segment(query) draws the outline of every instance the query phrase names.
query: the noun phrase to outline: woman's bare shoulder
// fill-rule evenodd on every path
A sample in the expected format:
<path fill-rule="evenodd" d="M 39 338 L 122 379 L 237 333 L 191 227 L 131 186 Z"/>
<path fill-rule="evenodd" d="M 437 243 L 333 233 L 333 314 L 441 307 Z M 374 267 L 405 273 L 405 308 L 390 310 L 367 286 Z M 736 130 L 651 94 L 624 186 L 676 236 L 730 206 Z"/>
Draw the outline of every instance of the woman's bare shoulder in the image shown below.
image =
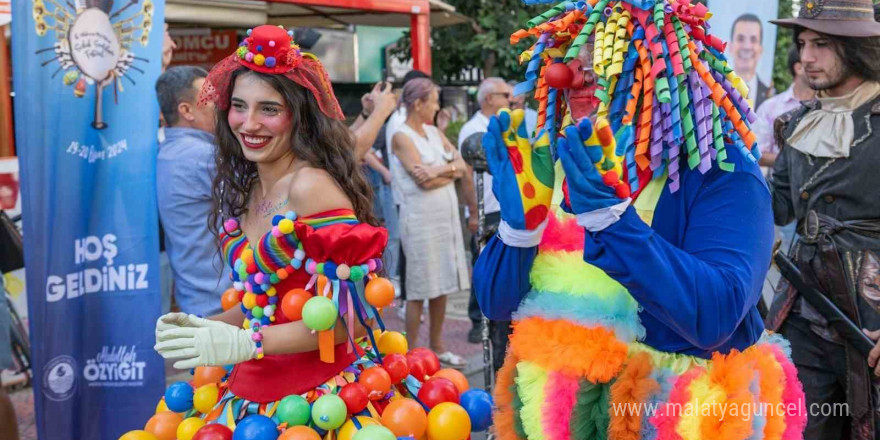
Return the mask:
<path fill-rule="evenodd" d="M 335 209 L 353 209 L 353 205 L 347 196 L 330 173 L 323 169 L 307 166 L 296 171 L 291 181 L 289 193 L 289 200 L 300 216 L 307 216 Z"/>

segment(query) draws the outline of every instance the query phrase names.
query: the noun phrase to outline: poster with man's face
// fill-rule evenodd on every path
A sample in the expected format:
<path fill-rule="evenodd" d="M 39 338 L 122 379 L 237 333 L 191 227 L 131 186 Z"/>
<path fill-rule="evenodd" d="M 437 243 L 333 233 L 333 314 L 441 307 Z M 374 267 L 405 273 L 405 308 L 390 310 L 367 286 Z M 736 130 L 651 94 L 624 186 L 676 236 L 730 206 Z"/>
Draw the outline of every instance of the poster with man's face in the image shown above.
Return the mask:
<path fill-rule="evenodd" d="M 711 26 L 709 32 L 728 42 L 725 54 L 730 65 L 749 87 L 748 99 L 755 109 L 766 99 L 771 95 L 773 63 L 776 40 L 776 26 L 768 22 L 778 16 L 778 2 L 762 0 L 709 0 L 708 6 L 713 15 L 709 22 Z"/>

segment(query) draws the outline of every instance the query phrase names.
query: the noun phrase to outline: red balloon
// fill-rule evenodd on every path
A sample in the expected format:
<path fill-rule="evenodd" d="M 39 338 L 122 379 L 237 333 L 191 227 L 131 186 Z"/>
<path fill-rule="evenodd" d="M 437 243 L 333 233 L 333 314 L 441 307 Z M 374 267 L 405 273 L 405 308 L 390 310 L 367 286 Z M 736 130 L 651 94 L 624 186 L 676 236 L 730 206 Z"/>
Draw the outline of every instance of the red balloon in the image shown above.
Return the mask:
<path fill-rule="evenodd" d="M 391 354 L 384 357 L 382 365 L 389 374 L 392 384 L 398 384 L 410 374 L 410 370 L 406 358 L 400 354 Z"/>
<path fill-rule="evenodd" d="M 233 435 L 232 431 L 226 426 L 219 424 L 207 424 L 198 430 L 191 440 L 231 440 Z"/>
<path fill-rule="evenodd" d="M 569 69 L 567 65 L 563 63 L 555 63 L 546 68 L 545 73 L 545 80 L 548 85 L 553 88 L 562 89 L 571 87 L 574 76 L 573 72 Z"/>
<path fill-rule="evenodd" d="M 453 382 L 448 379 L 440 377 L 433 377 L 424 382 L 418 394 L 418 399 L 430 409 L 439 404 L 445 402 L 449 402 L 458 404 L 460 396 L 458 390 Z"/>
<path fill-rule="evenodd" d="M 419 382 L 423 382 L 430 376 L 427 372 L 428 368 L 425 360 L 417 354 L 413 355 L 410 351 L 405 357 L 409 370 L 410 374 L 414 376 Z"/>
<path fill-rule="evenodd" d="M 338 394 L 338 395 L 345 403 L 348 410 L 349 414 L 354 414 L 363 410 L 367 405 L 369 401 L 368 394 L 368 389 L 363 385 L 359 383 L 350 383 L 342 387 Z"/>
<path fill-rule="evenodd" d="M 426 369 L 425 373 L 429 376 L 433 376 L 435 373 L 441 369 L 440 361 L 436 354 L 428 348 L 420 347 L 413 349 L 409 353 L 420 357 L 426 362 Z"/>

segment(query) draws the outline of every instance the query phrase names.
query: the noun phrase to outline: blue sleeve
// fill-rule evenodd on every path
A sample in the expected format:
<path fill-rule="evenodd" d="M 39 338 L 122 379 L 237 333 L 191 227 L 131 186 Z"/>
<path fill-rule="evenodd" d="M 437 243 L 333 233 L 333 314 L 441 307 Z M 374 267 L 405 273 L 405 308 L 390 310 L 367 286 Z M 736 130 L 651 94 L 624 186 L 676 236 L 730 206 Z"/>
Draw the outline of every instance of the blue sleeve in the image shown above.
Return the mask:
<path fill-rule="evenodd" d="M 720 173 L 715 181 L 706 180 L 690 207 L 681 207 L 682 239 L 681 247 L 674 246 L 641 220 L 630 206 L 618 222 L 600 232 L 586 232 L 584 259 L 624 285 L 645 310 L 694 346 L 707 350 L 714 350 L 728 340 L 760 298 L 764 278 L 769 267 L 773 237 L 772 211 L 769 191 L 761 180 L 748 173 Z"/>
<path fill-rule="evenodd" d="M 530 289 L 529 273 L 537 253 L 537 247 L 527 248 L 518 248 L 505 245 L 496 234 L 489 241 L 480 254 L 475 266 L 473 276 L 474 291 L 481 310 L 489 319 L 506 321 L 511 319 L 511 316 Z"/>

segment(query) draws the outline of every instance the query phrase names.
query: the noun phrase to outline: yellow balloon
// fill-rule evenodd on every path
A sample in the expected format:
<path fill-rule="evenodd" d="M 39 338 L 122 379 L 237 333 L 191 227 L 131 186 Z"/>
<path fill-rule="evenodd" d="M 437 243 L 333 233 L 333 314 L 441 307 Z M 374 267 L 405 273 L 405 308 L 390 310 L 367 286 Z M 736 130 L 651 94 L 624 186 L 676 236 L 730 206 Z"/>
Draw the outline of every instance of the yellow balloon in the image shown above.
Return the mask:
<path fill-rule="evenodd" d="M 158 440 L 156 436 L 146 431 L 142 430 L 134 430 L 126 433 L 121 436 L 118 440 Z"/>
<path fill-rule="evenodd" d="M 469 436 L 471 429 L 471 423 L 468 414 L 460 405 L 449 402 L 444 402 L 435 406 L 428 414 L 427 431 L 428 440 L 465 440 Z"/>
<path fill-rule="evenodd" d="M 378 339 L 377 344 L 379 351 L 384 354 L 397 354 L 406 355 L 408 348 L 408 344 L 406 338 L 402 333 L 394 331 L 386 331 Z"/>
<path fill-rule="evenodd" d="M 354 435 L 358 430 L 351 419 L 350 419 L 338 430 L 337 440 L 352 440 Z M 381 425 L 380 422 L 370 417 L 364 416 L 357 416 L 355 417 L 362 427 L 372 425 Z"/>
<path fill-rule="evenodd" d="M 193 405 L 200 413 L 205 414 L 209 413 L 215 406 L 219 398 L 219 389 L 216 384 L 207 384 L 196 389 L 193 398 Z"/>
<path fill-rule="evenodd" d="M 165 397 L 161 398 L 158 404 L 157 404 L 155 413 L 157 414 L 161 412 L 168 411 L 170 411 L 165 402 L 164 398 Z"/>
<path fill-rule="evenodd" d="M 180 423 L 177 429 L 177 440 L 191 440 L 199 429 L 205 425 L 205 421 L 197 417 L 191 417 L 186 419 Z"/>

